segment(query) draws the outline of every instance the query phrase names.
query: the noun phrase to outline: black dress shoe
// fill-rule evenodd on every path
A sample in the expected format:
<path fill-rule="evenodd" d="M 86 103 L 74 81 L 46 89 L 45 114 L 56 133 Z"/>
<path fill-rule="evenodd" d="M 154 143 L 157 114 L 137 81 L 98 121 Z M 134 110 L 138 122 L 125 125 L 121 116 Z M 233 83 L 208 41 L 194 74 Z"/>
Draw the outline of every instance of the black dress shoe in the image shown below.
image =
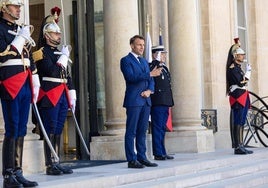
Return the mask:
<path fill-rule="evenodd" d="M 146 159 L 144 160 L 139 160 L 140 163 L 148 167 L 156 167 L 159 166 L 155 163 L 150 162 L 150 161 Z"/>
<path fill-rule="evenodd" d="M 145 166 L 138 161 L 129 161 L 128 164 L 128 168 L 144 168 Z"/>
<path fill-rule="evenodd" d="M 174 159 L 174 157 L 169 155 L 166 155 L 165 158 L 169 160 Z"/>
<path fill-rule="evenodd" d="M 159 156 L 155 155 L 154 158 L 156 160 L 166 160 L 166 157 L 164 156 Z"/>

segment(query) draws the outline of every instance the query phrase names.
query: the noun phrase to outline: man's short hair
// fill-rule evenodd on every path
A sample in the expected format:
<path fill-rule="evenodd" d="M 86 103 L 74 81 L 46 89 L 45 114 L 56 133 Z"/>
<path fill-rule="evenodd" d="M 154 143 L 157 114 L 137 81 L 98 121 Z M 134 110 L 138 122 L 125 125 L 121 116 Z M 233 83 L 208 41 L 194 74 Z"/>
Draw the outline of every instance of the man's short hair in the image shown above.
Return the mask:
<path fill-rule="evenodd" d="M 145 38 L 143 36 L 139 35 L 136 35 L 131 38 L 130 39 L 130 44 L 133 44 L 136 39 L 140 39 L 145 41 Z"/>

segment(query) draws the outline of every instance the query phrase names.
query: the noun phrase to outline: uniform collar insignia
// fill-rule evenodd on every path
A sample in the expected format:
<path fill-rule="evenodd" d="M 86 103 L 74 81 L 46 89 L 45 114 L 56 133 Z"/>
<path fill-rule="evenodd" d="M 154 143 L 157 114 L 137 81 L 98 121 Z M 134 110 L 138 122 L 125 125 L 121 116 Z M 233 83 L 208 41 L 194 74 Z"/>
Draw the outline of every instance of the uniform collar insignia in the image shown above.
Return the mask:
<path fill-rule="evenodd" d="M 3 18 L 1 18 L 1 20 L 4 24 L 5 23 L 10 26 L 14 25 L 18 25 L 17 24 L 9 21 Z"/>

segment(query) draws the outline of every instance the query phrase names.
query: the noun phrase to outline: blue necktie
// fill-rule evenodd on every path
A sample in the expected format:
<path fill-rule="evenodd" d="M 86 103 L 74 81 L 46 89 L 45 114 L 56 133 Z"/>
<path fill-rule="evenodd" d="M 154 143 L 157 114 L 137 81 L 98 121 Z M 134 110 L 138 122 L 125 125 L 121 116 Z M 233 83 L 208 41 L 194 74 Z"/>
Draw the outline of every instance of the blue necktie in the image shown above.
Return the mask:
<path fill-rule="evenodd" d="M 138 59 L 140 63 L 140 65 L 141 65 L 143 70 L 145 70 L 145 67 L 142 61 L 141 57 L 138 57 Z"/>
<path fill-rule="evenodd" d="M 137 57 L 140 64 L 142 62 L 140 57 Z"/>

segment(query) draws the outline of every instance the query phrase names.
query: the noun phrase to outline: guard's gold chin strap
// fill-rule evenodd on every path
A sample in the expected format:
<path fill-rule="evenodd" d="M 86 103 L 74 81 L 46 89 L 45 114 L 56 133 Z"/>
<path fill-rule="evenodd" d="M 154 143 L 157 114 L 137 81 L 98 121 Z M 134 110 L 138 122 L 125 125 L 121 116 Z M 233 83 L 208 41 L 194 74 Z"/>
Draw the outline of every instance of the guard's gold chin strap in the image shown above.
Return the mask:
<path fill-rule="evenodd" d="M 17 20 L 19 19 L 20 18 L 11 13 L 7 6 L 7 5 L 4 4 L 3 6 L 3 10 L 13 18 L 16 20 Z"/>
<path fill-rule="evenodd" d="M 244 60 L 241 61 L 238 57 L 237 59 L 237 54 L 235 54 L 234 58 L 236 62 L 236 63 L 240 64 L 244 62 Z"/>
<path fill-rule="evenodd" d="M 49 33 L 45 33 L 45 34 L 49 39 L 50 42 L 55 45 L 59 45 L 60 43 L 60 41 L 55 41 L 57 40 L 53 39 Z"/>

